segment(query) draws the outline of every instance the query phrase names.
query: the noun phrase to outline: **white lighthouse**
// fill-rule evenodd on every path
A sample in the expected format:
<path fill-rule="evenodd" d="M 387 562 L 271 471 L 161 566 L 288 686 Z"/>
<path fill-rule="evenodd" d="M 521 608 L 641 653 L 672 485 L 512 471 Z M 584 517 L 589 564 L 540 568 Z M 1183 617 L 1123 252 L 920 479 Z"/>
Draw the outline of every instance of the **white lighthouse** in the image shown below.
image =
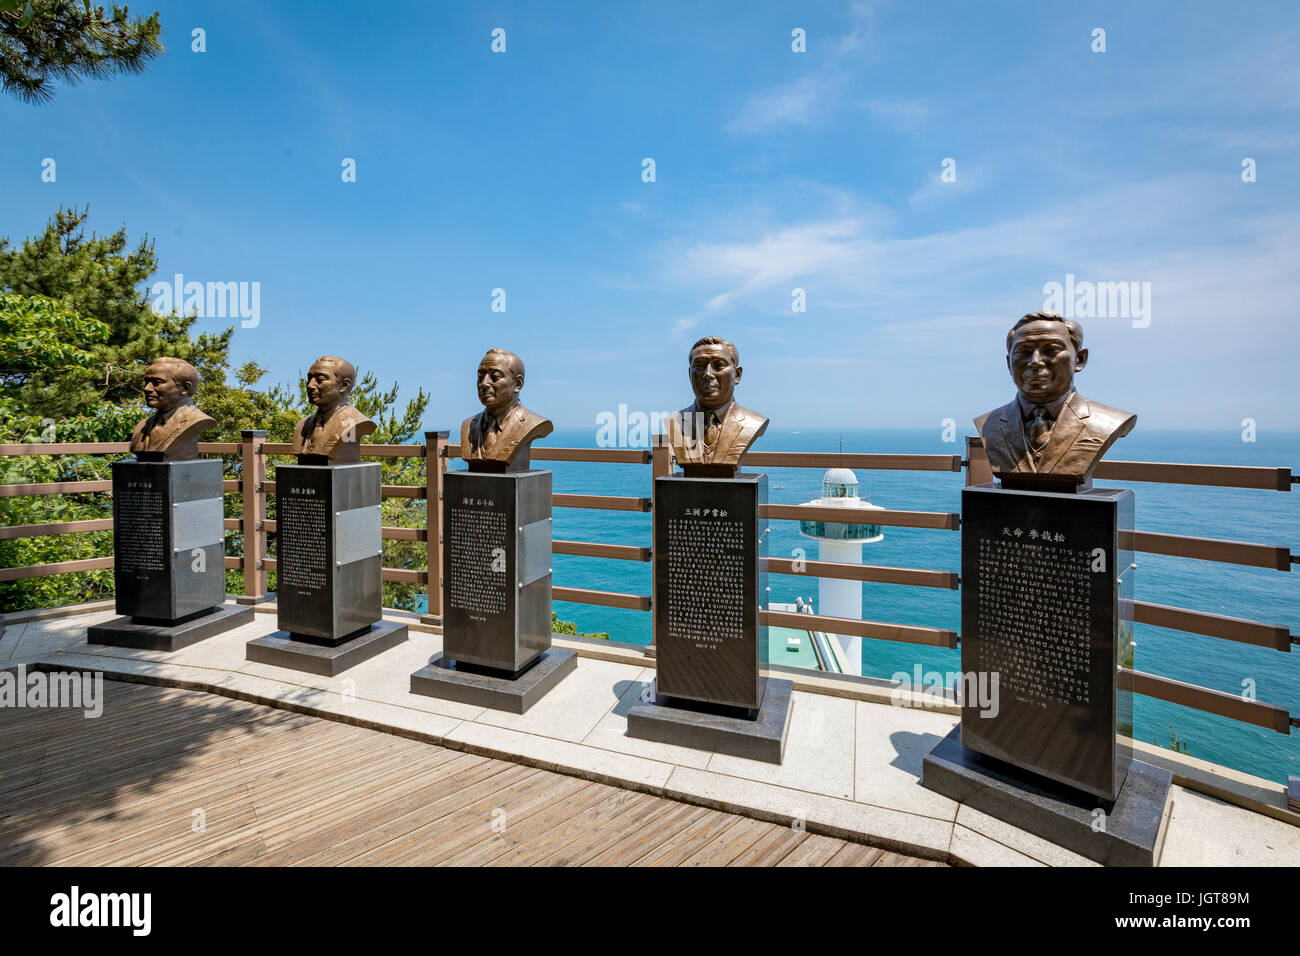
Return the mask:
<path fill-rule="evenodd" d="M 807 506 L 842 509 L 845 513 L 845 521 L 801 520 L 800 533 L 819 542 L 819 556 L 820 560 L 852 564 L 862 564 L 862 545 L 884 540 L 880 525 L 871 524 L 869 512 L 884 509 L 860 498 L 858 494 L 858 481 L 854 471 L 844 468 L 831 468 L 823 476 L 822 498 L 806 502 Z M 817 614 L 857 620 L 862 620 L 862 582 L 822 577 L 819 584 Z M 835 635 L 849 664 L 849 673 L 862 675 L 861 638 L 849 635 Z"/>

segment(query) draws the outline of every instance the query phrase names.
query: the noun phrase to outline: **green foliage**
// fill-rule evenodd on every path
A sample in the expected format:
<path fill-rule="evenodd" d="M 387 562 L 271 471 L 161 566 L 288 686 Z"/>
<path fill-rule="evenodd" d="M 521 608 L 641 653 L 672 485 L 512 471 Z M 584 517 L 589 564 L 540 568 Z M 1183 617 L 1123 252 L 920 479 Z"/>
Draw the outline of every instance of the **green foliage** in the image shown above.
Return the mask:
<path fill-rule="evenodd" d="M 59 301 L 42 295 L 25 296 L 14 293 L 0 293 L 0 384 L 5 390 L 0 396 L 0 410 L 21 411 L 38 416 L 63 414 L 68 402 L 75 407 L 85 407 L 98 401 L 91 364 L 95 359 L 95 347 L 104 345 L 109 337 L 109 325 L 97 319 L 83 316 Z"/>
<path fill-rule="evenodd" d="M 219 424 L 202 438 L 214 442 L 239 441 L 242 430 L 264 429 L 270 442 L 289 442 L 296 422 L 311 410 L 303 386 L 259 385 L 267 371 L 250 360 L 231 372 L 228 352 L 233 331 L 191 336 L 192 317 L 154 314 L 143 290 L 157 263 L 148 240 L 129 249 L 125 227 L 108 237 L 86 236 L 82 227 L 88 213 L 60 209 L 39 238 L 27 240 L 16 250 L 0 240 L 0 443 L 123 442 L 147 411 L 142 400 L 142 376 L 149 362 L 161 354 L 186 358 L 201 372 L 195 402 Z M 0 611 L 54 606 L 108 597 L 113 593 L 112 570 L 97 570 L 0 583 Z M 352 392 L 355 405 L 378 424 L 370 442 L 402 445 L 416 439 L 429 397 L 421 390 L 399 412 L 397 384 L 385 390 L 372 374 L 364 374 Z M 0 498 L 0 525 L 16 526 L 111 517 L 111 499 L 105 492 Z M 0 540 L 0 567 L 18 567 L 111 555 L 111 530 Z M 108 480 L 115 455 L 36 455 L 0 457 L 0 480 L 7 484 Z M 423 529 L 427 510 L 423 499 L 395 498 L 383 502 L 384 525 Z M 384 541 L 384 566 L 423 571 L 427 563 L 424 541 Z M 425 485 L 423 458 L 381 458 L 384 484 Z M 426 593 L 421 585 L 385 582 L 384 605 L 415 610 Z M 238 481 L 243 475 L 240 456 L 224 456 L 224 477 Z M 241 494 L 225 495 L 225 517 L 242 517 Z M 227 531 L 227 553 L 243 554 L 242 532 Z M 243 591 L 242 571 L 227 571 L 228 591 Z M 268 463 L 268 479 L 274 480 L 274 456 Z"/>
<path fill-rule="evenodd" d="M 164 49 L 159 39 L 161 28 L 157 11 L 146 19 L 130 19 L 127 6 L 114 5 L 110 17 L 102 6 L 92 6 L 89 0 L 0 0 L 0 88 L 28 103 L 46 102 L 54 96 L 54 80 L 75 84 L 84 76 L 101 79 L 120 73 L 139 73 Z"/>
<path fill-rule="evenodd" d="M 124 226 L 108 236 L 86 235 L 84 224 L 89 212 L 59 208 L 41 236 L 26 240 L 15 249 L 8 238 L 0 239 L 0 289 L 25 297 L 39 296 L 59 301 L 66 309 L 107 326 L 108 336 L 80 372 L 94 380 L 95 389 L 85 390 L 79 378 L 59 378 L 58 413 L 64 416 L 93 415 L 99 403 L 142 405 L 143 373 L 149 362 L 159 355 L 177 356 L 195 365 L 202 379 L 224 374 L 233 329 L 191 337 L 192 317 L 157 314 L 149 307 L 147 281 L 157 268 L 157 259 L 147 235 L 131 249 Z"/>
<path fill-rule="evenodd" d="M 578 631 L 576 623 L 560 620 L 553 610 L 552 615 L 552 633 L 571 635 L 603 640 L 611 640 L 611 635 L 606 632 L 582 633 Z"/>

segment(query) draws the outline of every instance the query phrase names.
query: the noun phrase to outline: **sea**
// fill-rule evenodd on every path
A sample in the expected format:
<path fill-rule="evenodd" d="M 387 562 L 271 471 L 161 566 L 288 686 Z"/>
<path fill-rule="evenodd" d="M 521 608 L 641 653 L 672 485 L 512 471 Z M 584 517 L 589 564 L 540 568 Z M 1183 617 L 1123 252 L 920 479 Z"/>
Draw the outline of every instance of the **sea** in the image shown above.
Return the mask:
<path fill-rule="evenodd" d="M 1135 494 L 1136 527 L 1140 530 L 1268 544 L 1300 552 L 1300 485 L 1292 492 L 1100 481 L 1097 486 L 1131 488 Z M 1300 565 L 1288 572 L 1159 555 L 1138 554 L 1135 586 L 1137 600 L 1282 625 L 1300 636 Z M 1138 624 L 1134 666 L 1138 670 L 1282 706 L 1300 715 L 1300 655 Z M 1134 738 L 1278 782 L 1299 773 L 1300 733 L 1288 735 L 1138 695 L 1134 699 Z M 1240 432 L 1138 430 L 1111 449 L 1108 459 L 1281 467 L 1300 472 L 1300 432 L 1256 432 L 1248 442 Z M 766 451 L 890 454 L 961 454 L 965 438 L 945 442 L 941 430 L 860 430 L 778 429 L 771 425 L 756 447 Z M 888 509 L 959 512 L 963 473 L 857 470 L 860 495 Z M 933 588 L 863 583 L 863 619 L 961 630 L 959 592 Z M 863 563 L 953 571 L 960 570 L 960 532 L 885 527 L 883 540 L 864 546 Z M 651 516 L 645 513 L 558 508 L 553 515 L 555 539 L 651 546 Z M 555 493 L 650 497 L 652 490 L 648 465 L 544 462 L 553 472 Z M 649 563 L 555 554 L 554 585 L 649 595 L 652 587 Z M 921 671 L 958 672 L 960 651 L 863 638 L 863 676 L 889 679 Z M 554 610 L 582 632 L 607 632 L 617 642 L 651 643 L 651 614 L 639 611 L 555 601 Z M 770 503 L 799 504 L 820 497 L 823 468 L 768 468 Z M 796 521 L 771 521 L 769 556 L 817 558 L 817 542 L 801 537 Z M 817 601 L 817 578 L 772 574 L 768 580 L 771 602 Z M 589 429 L 557 429 L 544 444 L 557 447 L 598 447 L 595 426 Z"/>

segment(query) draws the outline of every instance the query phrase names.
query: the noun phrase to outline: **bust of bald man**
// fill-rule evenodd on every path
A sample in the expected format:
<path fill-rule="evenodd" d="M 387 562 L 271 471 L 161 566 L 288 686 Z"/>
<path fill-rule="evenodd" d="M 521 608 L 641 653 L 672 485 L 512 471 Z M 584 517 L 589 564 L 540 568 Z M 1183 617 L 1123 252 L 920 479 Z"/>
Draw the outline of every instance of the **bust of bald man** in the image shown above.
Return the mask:
<path fill-rule="evenodd" d="M 522 471 L 530 468 L 530 446 L 533 441 L 549 435 L 553 429 L 552 423 L 544 417 L 525 408 L 518 399 L 524 383 L 524 364 L 518 356 L 505 349 L 494 348 L 489 350 L 480 362 L 476 378 L 478 395 L 485 408 L 482 412 L 464 420 L 461 429 L 460 455 L 472 471 Z"/>
<path fill-rule="evenodd" d="M 198 436 L 216 425 L 215 420 L 200 411 L 191 401 L 198 382 L 198 372 L 189 362 L 173 357 L 160 357 L 146 369 L 144 385 L 145 402 L 154 412 L 135 426 L 130 441 L 130 450 L 142 461 L 174 461 L 196 459 Z"/>
<path fill-rule="evenodd" d="M 349 398 L 356 379 L 355 367 L 345 360 L 334 356 L 322 356 L 313 363 L 306 378 L 309 401 L 317 408 L 316 412 L 299 421 L 294 429 L 293 453 L 299 456 L 299 464 L 343 464 L 360 462 L 360 438 L 375 432 L 377 425 L 351 404 Z"/>

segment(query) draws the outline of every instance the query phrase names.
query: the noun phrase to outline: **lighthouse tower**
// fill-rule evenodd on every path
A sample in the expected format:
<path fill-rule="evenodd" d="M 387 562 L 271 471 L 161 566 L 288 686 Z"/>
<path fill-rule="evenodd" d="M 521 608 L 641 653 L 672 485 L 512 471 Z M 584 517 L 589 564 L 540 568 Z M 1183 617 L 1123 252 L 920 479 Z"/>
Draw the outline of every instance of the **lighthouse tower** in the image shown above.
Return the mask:
<path fill-rule="evenodd" d="M 870 512 L 884 509 L 860 498 L 858 494 L 858 481 L 854 471 L 843 468 L 831 468 L 823 477 L 822 498 L 806 502 L 807 506 L 842 509 L 845 513 L 845 521 L 800 520 L 800 533 L 819 542 L 819 556 L 820 560 L 852 564 L 862 564 L 862 545 L 884 540 L 881 526 L 870 523 Z M 817 614 L 857 620 L 862 620 L 862 582 L 822 577 L 820 581 Z M 862 675 L 861 638 L 849 635 L 835 635 L 850 666 L 850 673 Z"/>

